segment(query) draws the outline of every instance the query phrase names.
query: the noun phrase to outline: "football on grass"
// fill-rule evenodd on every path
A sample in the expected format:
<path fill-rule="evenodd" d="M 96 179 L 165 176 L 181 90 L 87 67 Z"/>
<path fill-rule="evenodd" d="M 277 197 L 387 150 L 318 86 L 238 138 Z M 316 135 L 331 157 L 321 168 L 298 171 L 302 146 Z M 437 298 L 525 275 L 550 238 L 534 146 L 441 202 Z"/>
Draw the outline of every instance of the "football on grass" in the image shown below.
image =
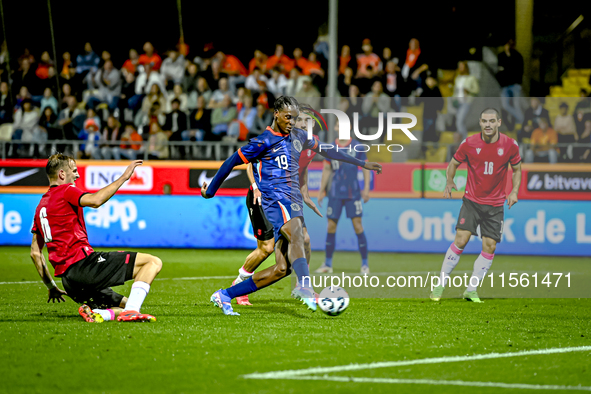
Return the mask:
<path fill-rule="evenodd" d="M 339 287 L 327 287 L 319 294 L 318 301 L 318 305 L 323 312 L 330 316 L 337 316 L 343 313 L 347 308 L 349 304 L 349 295 L 343 288 Z"/>

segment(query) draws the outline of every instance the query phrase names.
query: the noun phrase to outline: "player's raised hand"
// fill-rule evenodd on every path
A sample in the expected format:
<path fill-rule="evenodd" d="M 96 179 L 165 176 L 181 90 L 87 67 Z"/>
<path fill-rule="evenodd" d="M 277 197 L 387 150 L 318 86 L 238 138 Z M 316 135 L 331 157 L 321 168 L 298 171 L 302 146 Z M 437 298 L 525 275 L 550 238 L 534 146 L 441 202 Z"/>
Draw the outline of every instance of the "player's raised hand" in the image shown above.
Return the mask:
<path fill-rule="evenodd" d="M 518 202 L 518 200 L 517 193 L 513 192 L 511 192 L 508 197 L 507 202 L 509 208 L 510 210 L 512 206 Z"/>
<path fill-rule="evenodd" d="M 322 206 L 322 202 L 323 200 L 326 196 L 326 192 L 325 190 L 321 190 L 319 193 L 318 198 L 318 204 L 321 208 Z"/>
<path fill-rule="evenodd" d="M 53 303 L 55 303 L 56 299 L 58 303 L 67 301 L 63 297 L 63 296 L 68 294 L 67 293 L 57 287 L 51 288 L 53 289 L 48 290 L 48 300 L 47 302 L 53 301 Z"/>
<path fill-rule="evenodd" d="M 262 194 L 258 188 L 253 191 L 253 205 L 257 205 L 258 202 L 258 205 L 262 205 L 261 201 L 262 195 Z"/>
<path fill-rule="evenodd" d="M 202 197 L 207 199 L 209 198 L 206 193 L 208 186 L 206 182 L 204 182 L 201 189 L 201 193 Z"/>
<path fill-rule="evenodd" d="M 445 198 L 451 198 L 452 196 L 452 189 L 458 190 L 457 186 L 456 186 L 455 182 L 452 181 L 451 183 L 448 182 L 445 188 L 443 196 Z"/>
<path fill-rule="evenodd" d="M 316 205 L 314 203 L 309 197 L 310 196 L 303 196 L 303 200 L 309 208 L 313 210 L 318 216 L 323 217 L 323 216 Z"/>
<path fill-rule="evenodd" d="M 365 204 L 366 203 L 370 200 L 369 191 L 364 189 L 361 191 L 361 196 Z"/>
<path fill-rule="evenodd" d="M 143 160 L 135 160 L 127 167 L 123 175 L 122 176 L 127 180 L 131 178 L 136 167 L 143 164 Z"/>
<path fill-rule="evenodd" d="M 374 162 L 366 162 L 364 167 L 363 168 L 377 172 L 377 174 L 381 174 L 382 170 L 382 165 L 378 163 Z"/>

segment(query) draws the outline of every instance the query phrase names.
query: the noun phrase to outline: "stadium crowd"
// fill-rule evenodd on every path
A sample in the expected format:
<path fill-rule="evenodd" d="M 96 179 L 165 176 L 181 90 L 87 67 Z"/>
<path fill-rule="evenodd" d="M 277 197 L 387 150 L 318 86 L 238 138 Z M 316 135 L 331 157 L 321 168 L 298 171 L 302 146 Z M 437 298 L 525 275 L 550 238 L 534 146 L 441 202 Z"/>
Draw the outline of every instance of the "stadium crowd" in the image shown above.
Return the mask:
<path fill-rule="evenodd" d="M 10 145 L 8 156 L 13 157 L 47 157 L 50 153 L 43 143 L 53 140 L 84 140 L 78 152 L 78 158 L 109 159 L 134 158 L 147 153 L 150 159 L 191 158 L 192 151 L 183 147 L 171 149 L 168 141 L 242 141 L 259 134 L 272 122 L 272 108 L 276 96 L 293 95 L 317 109 L 327 92 L 328 35 L 320 35 L 314 45 L 314 51 L 306 54 L 298 47 L 289 56 L 278 43 L 273 54 L 266 54 L 257 49 L 249 61 L 244 63 L 234 55 L 208 48 L 204 55 L 189 57 L 188 47 L 182 40 L 161 57 L 150 42 L 144 43 L 141 54 L 135 49 L 129 50 L 129 58 L 123 62 L 115 61 L 107 49 L 98 54 L 88 42 L 79 54 L 63 53 L 61 61 L 51 59 L 48 51 L 42 52 L 38 60 L 26 49 L 13 63 L 10 75 L 5 44 L 0 55 L 0 124 L 12 124 L 10 139 L 21 142 Z M 412 38 L 405 54 L 396 57 L 388 47 L 382 48 L 381 56 L 375 53 L 370 39 L 364 39 L 358 49 L 342 45 L 338 60 L 338 93 L 342 97 L 341 108 L 350 113 L 357 112 L 369 120 L 376 119 L 379 112 L 401 109 L 411 96 L 416 104 L 424 101 L 422 141 L 435 143 L 440 140 L 436 120 L 445 103 L 438 86 L 436 60 L 421 48 L 418 39 Z M 530 107 L 524 114 L 514 98 L 520 96 L 524 61 L 509 41 L 499 56 L 500 71 L 497 76 L 502 89 L 503 116 L 510 130 L 518 126 L 518 139 L 529 138 L 532 142 L 548 145 L 558 142 L 591 142 L 591 110 L 587 104 L 578 106 L 575 115 L 551 122 L 541 100 L 532 98 Z M 452 101 L 446 106 L 456 119 L 450 129 L 456 131 L 456 144 L 467 136 L 466 118 L 479 89 L 478 81 L 470 72 L 467 62 L 460 60 L 455 76 Z M 543 147 L 529 150 L 524 159 L 531 161 L 544 156 L 548 161 L 590 159 L 590 150 L 572 151 L 559 157 L 558 150 Z M 68 144 L 57 148 L 68 149 Z"/>

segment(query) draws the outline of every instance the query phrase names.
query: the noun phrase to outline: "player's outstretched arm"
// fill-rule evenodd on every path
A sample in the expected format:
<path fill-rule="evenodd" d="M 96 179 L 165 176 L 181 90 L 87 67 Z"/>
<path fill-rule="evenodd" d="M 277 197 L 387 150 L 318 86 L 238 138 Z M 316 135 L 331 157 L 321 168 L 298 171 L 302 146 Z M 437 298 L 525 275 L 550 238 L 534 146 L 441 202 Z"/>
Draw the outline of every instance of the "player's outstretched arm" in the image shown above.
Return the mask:
<path fill-rule="evenodd" d="M 319 144 L 315 151 L 323 156 L 328 158 L 334 160 L 350 163 L 368 170 L 376 171 L 379 174 L 381 174 L 382 170 L 381 164 L 374 162 L 368 162 L 360 160 L 350 155 L 342 153 L 338 151 L 332 146 L 328 149 L 322 149 L 322 146 L 326 146 L 329 144 Z"/>
<path fill-rule="evenodd" d="M 521 162 L 514 166 L 511 166 L 513 171 L 512 177 L 512 181 L 513 187 L 511 192 L 508 197 L 507 201 L 509 209 L 518 202 L 518 192 L 520 187 L 522 175 L 521 168 Z"/>
<path fill-rule="evenodd" d="M 255 180 L 253 171 L 253 167 L 252 163 L 249 163 L 247 167 L 247 176 L 253 188 L 253 205 L 257 205 L 257 202 L 260 206 L 261 204 L 261 199 L 262 195 Z"/>
<path fill-rule="evenodd" d="M 201 189 L 201 193 L 204 198 L 208 199 L 214 197 L 217 191 L 223 182 L 231 172 L 233 168 L 241 164 L 245 164 L 242 158 L 239 154 L 240 151 L 237 151 L 229 158 L 222 164 L 209 185 L 204 182 Z"/>
<path fill-rule="evenodd" d="M 365 169 L 363 169 L 364 183 L 364 188 L 361 193 L 362 198 L 365 204 L 366 203 L 368 202 L 370 198 L 369 194 L 370 188 L 371 174 L 369 170 Z"/>
<path fill-rule="evenodd" d="M 131 178 L 136 167 L 143 164 L 143 160 L 135 160 L 130 164 L 122 175 L 118 179 L 95 193 L 83 195 L 80 199 L 80 206 L 84 207 L 89 206 L 87 207 L 97 208 L 101 206 L 105 203 L 122 187 L 125 182 Z"/>
<path fill-rule="evenodd" d="M 52 278 L 47 266 L 43 253 L 43 249 L 45 244 L 43 239 L 34 234 L 31 246 L 31 258 L 42 280 L 48 289 L 48 304 L 51 299 L 55 303 L 56 299 L 58 302 L 65 302 L 64 295 L 67 295 L 65 291 L 59 289 Z"/>
<path fill-rule="evenodd" d="M 446 175 L 447 181 L 443 196 L 445 198 L 452 198 L 452 189 L 458 190 L 456 184 L 455 185 L 454 180 L 456 173 L 457 169 L 461 163 L 456 160 L 457 159 L 452 158 L 446 170 Z"/>
<path fill-rule="evenodd" d="M 324 198 L 325 198 L 327 194 L 329 181 L 332 174 L 332 169 L 331 165 L 328 161 L 324 161 L 323 171 L 321 177 L 321 183 L 319 191 L 318 202 L 319 206 L 322 207 L 322 202 Z"/>
<path fill-rule="evenodd" d="M 304 203 L 318 215 L 318 216 L 323 217 L 317 206 L 313 202 L 309 195 L 308 184 L 308 166 L 306 166 L 302 172 L 302 176 L 300 180 L 300 189 Z"/>

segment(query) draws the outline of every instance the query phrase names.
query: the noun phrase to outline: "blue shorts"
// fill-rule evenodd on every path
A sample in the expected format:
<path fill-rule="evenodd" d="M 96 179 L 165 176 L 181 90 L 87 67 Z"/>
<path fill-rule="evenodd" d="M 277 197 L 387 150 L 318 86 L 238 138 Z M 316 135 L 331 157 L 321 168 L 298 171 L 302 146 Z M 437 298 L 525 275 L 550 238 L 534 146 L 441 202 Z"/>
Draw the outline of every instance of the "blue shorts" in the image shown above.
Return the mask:
<path fill-rule="evenodd" d="M 362 199 L 354 200 L 356 199 L 347 199 L 329 198 L 328 206 L 327 211 L 327 217 L 333 220 L 338 221 L 341 215 L 344 206 L 346 210 L 347 217 L 351 219 L 355 217 L 361 217 L 363 209 L 362 207 L 363 201 Z"/>
<path fill-rule="evenodd" d="M 262 203 L 266 218 L 273 225 L 275 240 L 276 243 L 282 235 L 280 231 L 284 224 L 285 224 L 295 217 L 302 217 L 302 224 L 305 226 L 303 222 L 303 204 L 294 202 L 288 199 L 284 199 L 267 202 L 264 198 Z"/>

